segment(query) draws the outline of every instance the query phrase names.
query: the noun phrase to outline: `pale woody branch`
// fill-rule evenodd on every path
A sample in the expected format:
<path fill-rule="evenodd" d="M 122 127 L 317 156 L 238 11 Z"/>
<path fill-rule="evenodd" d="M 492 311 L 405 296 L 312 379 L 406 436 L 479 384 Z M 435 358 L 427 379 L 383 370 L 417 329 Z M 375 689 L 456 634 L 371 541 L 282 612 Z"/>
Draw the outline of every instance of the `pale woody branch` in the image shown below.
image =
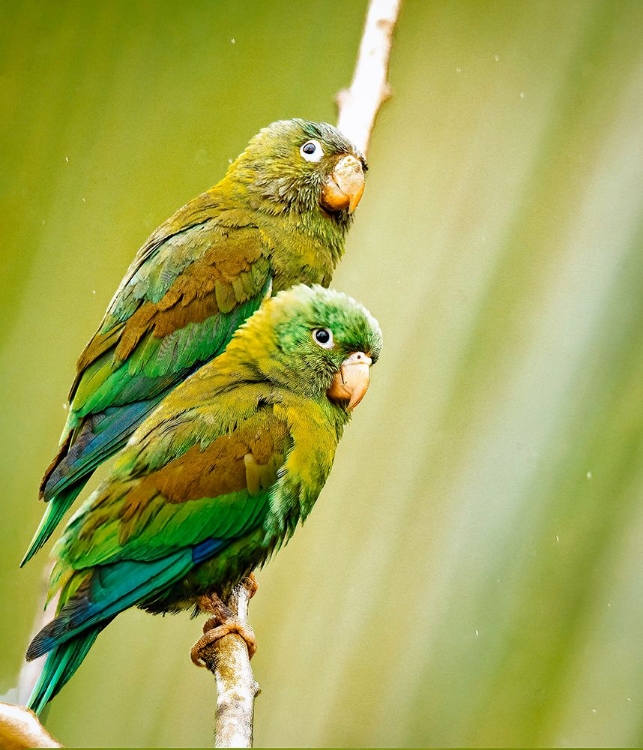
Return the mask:
<path fill-rule="evenodd" d="M 387 80 L 389 59 L 395 25 L 398 17 L 401 0 L 371 0 L 368 11 L 354 75 L 350 87 L 339 92 L 337 98 L 339 115 L 337 127 L 359 148 L 367 153 L 376 117 L 381 106 L 391 95 L 390 88 Z"/>
<path fill-rule="evenodd" d="M 217 690 L 217 703 L 215 723 L 215 748 L 252 748 L 253 730 L 254 700 L 260 689 L 254 678 L 246 644 L 239 635 L 229 634 L 216 641 L 210 646 L 203 650 L 202 659 L 209 670 L 215 675 Z M 253 590 L 242 583 L 235 587 L 226 604 L 243 624 L 247 624 L 249 600 Z"/>

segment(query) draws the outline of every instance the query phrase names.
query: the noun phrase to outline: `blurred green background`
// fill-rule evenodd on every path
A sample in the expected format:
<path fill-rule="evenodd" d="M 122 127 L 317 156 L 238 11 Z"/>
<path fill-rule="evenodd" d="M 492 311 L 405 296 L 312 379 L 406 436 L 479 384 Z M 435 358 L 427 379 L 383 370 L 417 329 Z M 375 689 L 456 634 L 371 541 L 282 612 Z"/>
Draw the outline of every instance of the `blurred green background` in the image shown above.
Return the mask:
<path fill-rule="evenodd" d="M 363 301 L 383 324 L 386 347 L 369 391 L 339 449 L 333 474 L 308 524 L 263 572 L 250 615 L 260 643 L 253 665 L 263 691 L 256 704 L 256 745 L 625 746 L 643 743 L 643 250 L 643 4 L 639 0 L 405 1 L 395 41 L 390 74 L 394 95 L 377 121 L 367 188 L 335 285 Z M 292 115 L 335 122 L 334 93 L 350 81 L 366 8 L 364 1 L 102 0 L 0 0 L 0 219 L 2 230 L 0 289 L 1 492 L 0 563 L 0 692 L 11 696 L 33 622 L 44 558 L 16 569 L 41 515 L 36 486 L 55 450 L 76 358 L 95 327 L 139 244 L 176 208 L 215 182 L 260 126 Z M 185 616 L 162 619 L 131 610 L 109 627 L 51 709 L 49 729 L 67 745 L 184 746 L 212 744 L 214 689 L 212 676 L 191 666 L 188 653 L 201 628 Z"/>

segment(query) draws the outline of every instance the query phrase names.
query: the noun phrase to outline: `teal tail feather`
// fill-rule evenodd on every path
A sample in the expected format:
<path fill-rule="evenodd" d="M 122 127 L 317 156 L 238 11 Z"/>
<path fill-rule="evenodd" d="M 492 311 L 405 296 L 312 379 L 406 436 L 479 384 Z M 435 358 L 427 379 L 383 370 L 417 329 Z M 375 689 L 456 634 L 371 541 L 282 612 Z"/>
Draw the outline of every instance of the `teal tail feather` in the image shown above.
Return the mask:
<path fill-rule="evenodd" d="M 26 705 L 39 715 L 46 705 L 61 689 L 74 674 L 106 623 L 100 625 L 84 631 L 79 635 L 56 647 L 49 653 L 42 672 Z"/>
<path fill-rule="evenodd" d="M 45 544 L 63 517 L 85 485 L 88 478 L 62 491 L 50 500 L 46 505 L 45 512 L 39 526 L 21 563 L 20 567 L 24 566 Z"/>

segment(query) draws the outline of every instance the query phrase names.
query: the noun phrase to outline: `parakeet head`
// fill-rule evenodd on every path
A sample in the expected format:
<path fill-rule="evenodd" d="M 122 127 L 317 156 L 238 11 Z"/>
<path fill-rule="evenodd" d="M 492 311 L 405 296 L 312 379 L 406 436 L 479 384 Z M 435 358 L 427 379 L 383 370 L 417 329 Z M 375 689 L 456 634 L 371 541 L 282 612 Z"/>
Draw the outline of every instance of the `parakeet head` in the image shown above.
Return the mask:
<path fill-rule="evenodd" d="M 347 223 L 360 200 L 364 189 L 364 175 L 367 169 L 365 158 L 337 129 L 326 123 L 317 123 L 300 119 L 276 121 L 260 131 L 249 143 L 246 149 L 229 167 L 225 178 L 243 187 L 254 200 L 255 206 L 276 215 L 293 210 L 301 215 L 310 212 L 320 212 L 340 223 Z"/>
<path fill-rule="evenodd" d="M 263 377 L 302 395 L 318 399 L 325 398 L 350 412 L 363 397 L 369 385 L 370 367 L 378 360 L 382 346 L 382 334 L 378 323 L 362 304 L 342 293 L 316 285 L 311 287 L 298 285 L 267 300 L 239 331 L 229 348 L 250 363 Z"/>

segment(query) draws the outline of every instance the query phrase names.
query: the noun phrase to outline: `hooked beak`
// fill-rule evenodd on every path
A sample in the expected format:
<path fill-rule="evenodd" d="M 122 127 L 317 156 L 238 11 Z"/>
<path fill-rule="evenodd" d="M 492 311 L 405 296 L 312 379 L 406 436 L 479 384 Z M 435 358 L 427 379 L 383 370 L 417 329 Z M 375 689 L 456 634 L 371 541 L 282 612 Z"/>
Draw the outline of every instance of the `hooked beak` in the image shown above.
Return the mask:
<path fill-rule="evenodd" d="M 348 208 L 349 213 L 353 212 L 361 199 L 364 189 L 364 174 L 361 162 L 355 156 L 347 155 L 338 161 L 334 169 L 325 182 L 322 188 L 321 203 L 323 207 L 331 211 L 340 211 Z"/>
<path fill-rule="evenodd" d="M 344 361 L 335 376 L 327 393 L 330 400 L 337 401 L 348 401 L 347 410 L 352 411 L 360 402 L 368 390 L 370 378 L 370 367 L 372 363 L 372 358 L 360 351 L 351 354 Z"/>

